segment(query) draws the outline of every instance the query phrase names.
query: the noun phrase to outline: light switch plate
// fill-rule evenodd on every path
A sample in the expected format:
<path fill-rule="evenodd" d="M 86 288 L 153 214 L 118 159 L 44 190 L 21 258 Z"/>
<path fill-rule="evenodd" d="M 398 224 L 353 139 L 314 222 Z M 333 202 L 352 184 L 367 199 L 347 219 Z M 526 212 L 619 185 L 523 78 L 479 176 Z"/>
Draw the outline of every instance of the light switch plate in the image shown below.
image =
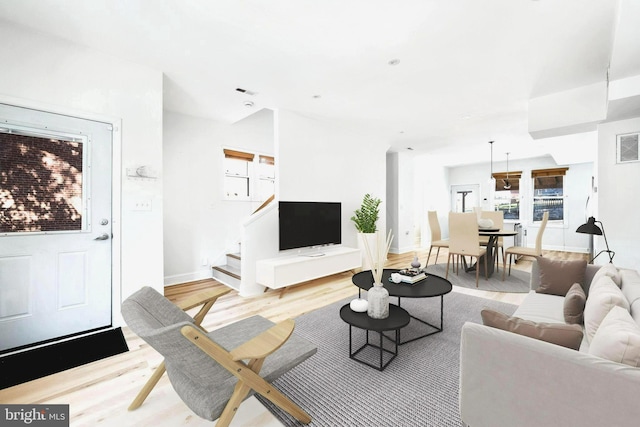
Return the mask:
<path fill-rule="evenodd" d="M 152 209 L 152 203 L 151 199 L 139 199 L 134 201 L 133 207 L 133 211 L 151 211 Z"/>

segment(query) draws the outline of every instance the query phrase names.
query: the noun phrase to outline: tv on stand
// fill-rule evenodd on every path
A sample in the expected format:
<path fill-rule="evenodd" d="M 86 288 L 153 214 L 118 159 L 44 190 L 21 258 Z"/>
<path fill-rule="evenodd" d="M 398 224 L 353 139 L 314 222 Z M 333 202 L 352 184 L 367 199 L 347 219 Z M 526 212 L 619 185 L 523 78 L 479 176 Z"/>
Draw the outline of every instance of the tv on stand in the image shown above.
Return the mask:
<path fill-rule="evenodd" d="M 283 251 L 295 249 L 308 249 L 309 251 L 299 255 L 320 256 L 325 255 L 318 251 L 312 252 L 311 250 L 324 246 L 341 244 L 341 202 L 314 202 L 292 201 L 279 201 L 279 250 Z"/>

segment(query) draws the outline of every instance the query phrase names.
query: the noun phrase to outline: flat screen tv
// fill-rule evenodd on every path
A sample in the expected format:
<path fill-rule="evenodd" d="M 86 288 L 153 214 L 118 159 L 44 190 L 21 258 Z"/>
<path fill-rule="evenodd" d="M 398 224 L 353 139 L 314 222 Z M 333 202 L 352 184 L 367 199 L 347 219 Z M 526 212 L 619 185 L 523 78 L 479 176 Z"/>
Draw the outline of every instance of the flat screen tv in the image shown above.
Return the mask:
<path fill-rule="evenodd" d="M 279 250 L 285 250 L 341 243 L 341 202 L 309 202 L 279 201 Z"/>

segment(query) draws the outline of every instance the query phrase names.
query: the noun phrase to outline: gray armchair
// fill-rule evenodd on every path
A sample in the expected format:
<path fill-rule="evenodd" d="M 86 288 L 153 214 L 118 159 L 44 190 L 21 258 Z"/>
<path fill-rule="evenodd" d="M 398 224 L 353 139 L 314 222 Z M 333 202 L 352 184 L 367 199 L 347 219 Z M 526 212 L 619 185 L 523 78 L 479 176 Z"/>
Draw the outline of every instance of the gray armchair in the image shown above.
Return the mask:
<path fill-rule="evenodd" d="M 152 288 L 146 286 L 123 301 L 122 314 L 130 329 L 165 357 L 164 364 L 173 388 L 189 408 L 201 417 L 212 421 L 218 419 L 217 426 L 228 426 L 241 402 L 255 392 L 266 398 L 303 423 L 310 423 L 311 417 L 297 405 L 270 384 L 273 380 L 305 360 L 316 352 L 316 345 L 303 338 L 292 335 L 294 323 L 292 319 L 276 324 L 260 316 L 254 316 L 208 333 L 186 313 Z M 153 386 L 146 391 L 145 398 Z"/>

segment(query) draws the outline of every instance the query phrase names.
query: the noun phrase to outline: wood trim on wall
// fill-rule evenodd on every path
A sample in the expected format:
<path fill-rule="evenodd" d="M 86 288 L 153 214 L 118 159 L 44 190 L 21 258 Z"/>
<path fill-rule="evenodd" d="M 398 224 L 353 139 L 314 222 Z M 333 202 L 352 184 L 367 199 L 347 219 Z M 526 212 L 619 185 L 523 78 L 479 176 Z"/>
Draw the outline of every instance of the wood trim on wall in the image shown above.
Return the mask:
<path fill-rule="evenodd" d="M 497 180 L 502 179 L 507 179 L 507 175 L 508 175 L 508 179 L 521 179 L 522 171 L 515 171 L 511 172 L 496 172 L 492 174 L 492 177 Z"/>
<path fill-rule="evenodd" d="M 251 162 L 254 158 L 255 154 L 228 149 L 224 149 L 224 152 L 225 158 L 229 158 L 247 161 Z"/>
<path fill-rule="evenodd" d="M 275 160 L 273 156 L 261 155 L 259 155 L 259 163 L 264 164 L 275 165 Z"/>
<path fill-rule="evenodd" d="M 532 178 L 542 177 L 557 176 L 564 176 L 568 170 L 570 168 L 566 167 L 563 167 L 559 168 L 554 168 L 544 169 L 532 170 L 531 173 Z"/>
<path fill-rule="evenodd" d="M 508 179 L 511 185 L 510 191 L 519 191 L 519 185 L 522 173 L 522 171 L 511 171 L 509 172 L 497 172 L 492 174 L 492 176 L 495 180 L 495 191 L 502 191 L 504 181 Z"/>

